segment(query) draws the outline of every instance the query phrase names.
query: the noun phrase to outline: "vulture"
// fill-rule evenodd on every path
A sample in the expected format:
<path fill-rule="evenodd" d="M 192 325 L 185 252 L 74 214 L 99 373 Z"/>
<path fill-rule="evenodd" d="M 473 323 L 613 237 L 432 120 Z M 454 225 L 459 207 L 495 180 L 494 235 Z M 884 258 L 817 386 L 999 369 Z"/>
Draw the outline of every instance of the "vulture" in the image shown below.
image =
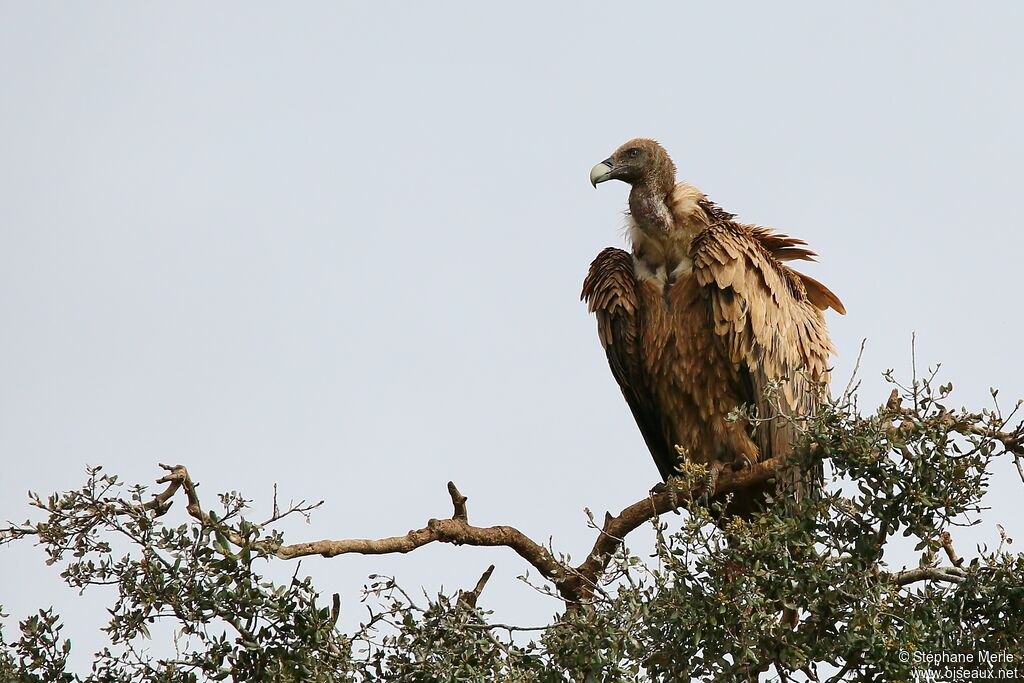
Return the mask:
<path fill-rule="evenodd" d="M 618 179 L 630 185 L 626 228 L 632 252 L 608 247 L 591 264 L 581 296 L 596 317 L 599 337 L 612 371 L 664 481 L 676 474 L 680 458 L 709 467 L 705 493 L 712 497 L 718 474 L 726 467 L 741 468 L 788 453 L 797 434 L 799 418 L 813 414 L 823 397 L 829 374 L 828 358 L 834 351 L 827 332 L 823 312 L 829 308 L 845 315 L 841 301 L 823 284 L 784 265 L 793 260 L 815 260 L 806 242 L 760 226 L 740 223 L 691 184 L 676 181 L 676 167 L 663 147 L 654 140 L 637 138 L 624 144 L 590 171 L 592 185 Z M 779 479 L 782 495 L 798 500 L 820 487 L 821 472 L 801 472 L 790 466 Z M 768 484 L 736 494 L 725 513 L 746 516 L 763 507 L 764 496 L 776 488 Z M 731 421 L 729 415 L 745 404 L 749 409 L 736 413 Z"/>

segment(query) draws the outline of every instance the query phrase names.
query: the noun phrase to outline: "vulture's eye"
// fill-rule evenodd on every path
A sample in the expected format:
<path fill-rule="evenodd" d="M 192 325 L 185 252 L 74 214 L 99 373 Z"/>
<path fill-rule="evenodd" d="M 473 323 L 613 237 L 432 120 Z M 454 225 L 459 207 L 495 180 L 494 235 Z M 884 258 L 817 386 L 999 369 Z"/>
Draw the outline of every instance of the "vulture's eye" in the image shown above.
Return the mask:
<path fill-rule="evenodd" d="M 632 148 L 626 151 L 629 158 L 635 158 L 639 156 L 639 149 L 637 148 Z"/>

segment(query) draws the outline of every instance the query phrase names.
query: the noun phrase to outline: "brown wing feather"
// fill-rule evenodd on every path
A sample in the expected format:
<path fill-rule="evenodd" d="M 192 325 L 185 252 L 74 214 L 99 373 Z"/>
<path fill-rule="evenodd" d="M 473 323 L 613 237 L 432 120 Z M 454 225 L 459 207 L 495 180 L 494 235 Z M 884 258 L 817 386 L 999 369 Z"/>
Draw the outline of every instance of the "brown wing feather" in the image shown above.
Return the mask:
<path fill-rule="evenodd" d="M 653 402 L 640 341 L 643 311 L 637 291 L 632 255 L 620 249 L 608 248 L 600 253 L 593 262 L 584 283 L 581 299 L 587 302 L 589 310 L 596 314 L 599 336 L 613 374 L 663 478 L 670 476 L 675 470 L 677 456 L 673 445 L 668 443 L 662 430 L 660 414 Z"/>
<path fill-rule="evenodd" d="M 806 247 L 806 241 L 783 234 L 774 232 L 773 229 L 761 226 L 749 226 L 749 231 L 773 257 L 779 261 L 801 260 L 814 261 L 817 254 Z"/>
<path fill-rule="evenodd" d="M 788 416 L 808 415 L 816 411 L 820 398 L 819 382 L 828 382 L 828 356 L 833 350 L 825 326 L 822 312 L 808 296 L 803 278 L 777 261 L 755 231 L 730 221 L 709 226 L 695 239 L 693 247 L 694 271 L 699 283 L 707 290 L 715 315 L 714 326 L 732 362 L 738 366 L 746 380 L 740 392 L 762 418 L 776 416 L 780 410 Z M 762 460 L 787 454 L 797 434 L 796 424 L 784 418 L 758 423 L 753 434 Z M 797 497 L 815 489 L 814 483 L 794 481 L 791 489 Z M 764 394 L 774 383 L 780 383 L 777 394 L 778 406 Z M 793 473 L 793 479 L 800 479 L 799 473 Z"/>
<path fill-rule="evenodd" d="M 801 280 L 806 292 L 808 299 L 818 308 L 823 311 L 831 308 L 840 314 L 845 315 L 846 311 L 845 307 L 837 296 L 823 284 L 817 280 L 800 272 L 793 271 Z"/>
<path fill-rule="evenodd" d="M 769 253 L 776 260 L 782 262 L 797 260 L 815 261 L 816 253 L 806 248 L 807 243 L 803 240 L 779 233 L 774 232 L 771 228 L 760 226 L 748 226 L 749 232 Z M 815 279 L 796 271 L 790 271 L 800 278 L 808 299 L 819 309 L 824 310 L 830 308 L 845 316 L 846 310 L 839 298 L 823 284 Z"/>

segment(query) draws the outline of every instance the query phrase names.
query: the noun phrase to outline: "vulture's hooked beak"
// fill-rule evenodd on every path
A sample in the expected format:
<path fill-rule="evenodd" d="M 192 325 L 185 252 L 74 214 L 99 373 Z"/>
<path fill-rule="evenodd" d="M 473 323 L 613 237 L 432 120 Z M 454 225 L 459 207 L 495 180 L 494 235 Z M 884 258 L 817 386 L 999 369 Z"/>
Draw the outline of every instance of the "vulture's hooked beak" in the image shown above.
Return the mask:
<path fill-rule="evenodd" d="M 590 174 L 590 180 L 595 189 L 597 184 L 612 179 L 615 165 L 611 158 L 609 158 L 592 167 Z"/>

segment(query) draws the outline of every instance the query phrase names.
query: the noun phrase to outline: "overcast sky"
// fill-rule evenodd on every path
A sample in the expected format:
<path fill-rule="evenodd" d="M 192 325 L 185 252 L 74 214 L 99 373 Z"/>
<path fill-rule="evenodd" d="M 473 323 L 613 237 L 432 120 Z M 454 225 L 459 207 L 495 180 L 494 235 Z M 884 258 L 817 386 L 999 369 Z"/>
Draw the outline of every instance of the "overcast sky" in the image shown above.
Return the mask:
<path fill-rule="evenodd" d="M 0 3 L 0 354 L 0 520 L 27 518 L 26 490 L 49 492 L 79 486 L 88 462 L 137 483 L 160 477 L 157 462 L 186 463 L 207 496 L 234 488 L 257 500 L 257 517 L 268 510 L 273 484 L 287 497 L 327 500 L 310 525 L 289 525 L 288 540 L 395 535 L 451 512 L 444 482 L 452 478 L 468 496 L 471 522 L 508 523 L 579 558 L 594 541 L 581 508 L 617 510 L 641 497 L 659 476 L 606 365 L 579 291 L 587 266 L 602 247 L 623 244 L 624 184 L 588 185 L 588 170 L 629 137 L 650 136 L 664 142 L 685 178 L 743 220 L 775 226 L 809 241 L 821 260 L 805 270 L 840 294 L 850 314 L 827 316 L 837 348 L 835 384 L 844 386 L 864 337 L 862 402 L 876 406 L 889 392 L 879 374 L 888 367 L 909 378 L 911 332 L 921 366 L 941 361 L 961 404 L 986 407 L 994 385 L 1008 406 L 1024 393 L 1020 354 L 1022 91 L 1024 6 L 1016 3 L 878 3 L 875 9 L 835 4 L 771 4 L 477 3 L 4 3 Z M 301 563 L 325 594 L 341 592 L 346 628 L 360 621 L 359 591 L 369 573 L 394 574 L 409 589 L 468 588 L 490 562 L 498 568 L 480 603 L 503 621 L 544 624 L 559 606 L 515 580 L 527 567 L 510 550 L 433 546 L 405 556 L 312 558 Z M 26 543 L 0 550 L 0 600 L 14 620 L 50 603 L 64 613 L 80 667 L 101 642 L 107 595 L 77 597 Z M 985 523 L 956 537 L 962 555 L 976 543 L 997 541 L 996 520 L 1020 536 L 1021 482 L 1001 467 Z M 630 545 L 644 553 L 650 537 L 639 531 Z M 278 563 L 267 573 L 286 577 L 295 564 Z"/>

